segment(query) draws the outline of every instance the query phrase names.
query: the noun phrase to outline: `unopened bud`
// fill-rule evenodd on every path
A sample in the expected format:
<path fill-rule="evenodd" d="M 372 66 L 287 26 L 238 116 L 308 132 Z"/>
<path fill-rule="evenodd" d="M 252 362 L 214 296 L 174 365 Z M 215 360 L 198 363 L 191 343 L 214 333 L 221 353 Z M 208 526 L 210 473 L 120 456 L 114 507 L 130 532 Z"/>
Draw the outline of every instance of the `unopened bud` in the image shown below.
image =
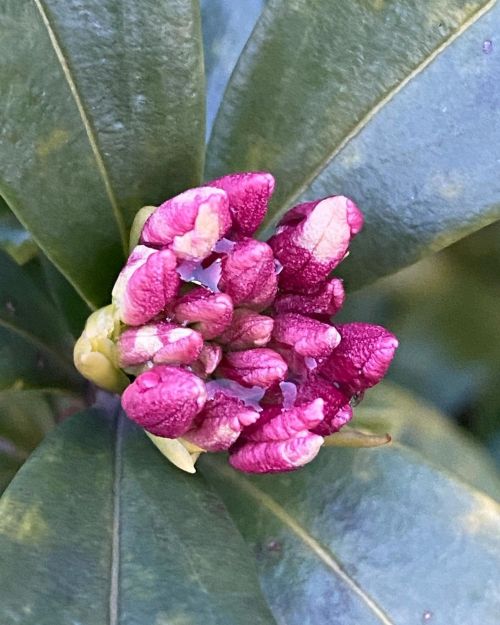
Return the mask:
<path fill-rule="evenodd" d="M 231 218 L 228 206 L 228 199 L 226 194 L 223 190 L 211 187 L 198 187 L 187 191 L 167 201 L 158 207 L 147 220 L 142 230 L 141 242 L 147 245 L 159 247 L 169 246 L 178 258 L 195 261 L 204 259 L 210 254 L 217 241 L 227 232 L 231 225 Z"/>
<path fill-rule="evenodd" d="M 119 318 L 127 325 L 143 325 L 165 310 L 174 300 L 178 292 L 180 284 L 180 278 L 176 271 L 177 258 L 170 250 L 155 250 L 142 245 L 135 247 L 126 264 L 119 275 L 112 292 L 113 300 Z"/>

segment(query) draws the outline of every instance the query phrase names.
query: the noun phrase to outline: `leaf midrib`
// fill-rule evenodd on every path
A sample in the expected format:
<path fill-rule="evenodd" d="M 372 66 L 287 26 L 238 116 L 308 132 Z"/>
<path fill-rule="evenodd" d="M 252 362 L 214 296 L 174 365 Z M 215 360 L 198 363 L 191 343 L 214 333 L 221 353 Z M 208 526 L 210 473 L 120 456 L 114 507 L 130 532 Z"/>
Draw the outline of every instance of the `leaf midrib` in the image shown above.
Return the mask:
<path fill-rule="evenodd" d="M 124 219 L 119 207 L 106 166 L 105 162 L 98 144 L 95 131 L 85 109 L 82 97 L 79 92 L 76 80 L 73 76 L 70 67 L 51 22 L 47 11 L 42 0 L 34 0 L 35 6 L 47 31 L 52 46 L 75 103 L 87 136 L 96 164 L 98 170 L 103 182 L 112 210 L 119 231 L 122 247 L 125 257 L 128 255 L 128 242 L 127 232 Z"/>
<path fill-rule="evenodd" d="M 333 160 L 370 122 L 375 116 L 415 78 L 424 70 L 457 39 L 495 6 L 497 0 L 489 0 L 483 6 L 476 11 L 456 30 L 438 46 L 418 65 L 406 76 L 383 96 L 351 129 L 339 143 L 318 164 L 300 186 L 285 197 L 274 212 L 273 216 L 265 220 L 260 229 L 261 233 L 279 219 L 283 210 L 294 203 L 308 188 L 312 183 L 329 165 Z"/>
<path fill-rule="evenodd" d="M 26 341 L 34 345 L 37 349 L 41 349 L 52 357 L 61 365 L 63 369 L 71 371 L 71 375 L 76 375 L 71 359 L 63 356 L 55 349 L 31 332 L 14 324 L 11 323 L 4 318 L 0 316 L 0 326 L 24 339 Z"/>
<path fill-rule="evenodd" d="M 113 475 L 112 493 L 113 501 L 112 526 L 111 525 L 112 537 L 110 575 L 109 620 L 109 625 L 118 625 L 119 611 L 119 592 L 120 570 L 120 543 L 121 521 L 121 484 L 123 469 L 123 432 L 125 420 L 118 407 L 115 422 L 115 447 L 114 452 Z"/>
<path fill-rule="evenodd" d="M 273 498 L 253 484 L 249 482 L 246 478 L 227 467 L 221 467 L 210 462 L 210 467 L 237 485 L 258 503 L 266 508 L 307 546 L 314 554 L 320 560 L 364 603 L 383 625 L 396 625 L 378 605 L 357 583 L 343 568 L 331 550 L 326 548 L 280 506 Z"/>

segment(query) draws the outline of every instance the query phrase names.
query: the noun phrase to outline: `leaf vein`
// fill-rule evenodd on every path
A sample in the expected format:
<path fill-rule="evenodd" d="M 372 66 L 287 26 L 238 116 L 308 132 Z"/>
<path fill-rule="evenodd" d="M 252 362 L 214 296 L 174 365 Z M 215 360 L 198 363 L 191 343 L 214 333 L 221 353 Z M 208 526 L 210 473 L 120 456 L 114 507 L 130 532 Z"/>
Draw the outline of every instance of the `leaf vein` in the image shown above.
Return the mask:
<path fill-rule="evenodd" d="M 125 223 L 112 187 L 111 181 L 90 120 L 87 114 L 75 80 L 72 75 L 71 70 L 50 20 L 47 12 L 43 4 L 43 0 L 33 0 L 46 29 L 53 48 L 61 67 L 63 73 L 78 110 L 93 154 L 109 200 L 111 205 L 112 211 L 118 227 L 124 254 L 127 255 L 128 251 L 128 243 Z"/>
<path fill-rule="evenodd" d="M 475 12 L 454 32 L 438 46 L 418 65 L 404 78 L 384 95 L 361 119 L 332 150 L 318 165 L 307 178 L 304 183 L 285 198 L 271 220 L 261 226 L 262 231 L 272 223 L 278 220 L 283 209 L 289 206 L 302 195 L 312 183 L 333 160 L 369 123 L 381 110 L 458 38 L 494 7 L 498 0 L 490 0 Z"/>
<path fill-rule="evenodd" d="M 120 412 L 118 412 L 115 425 L 116 433 L 114 457 L 113 492 L 112 546 L 111 551 L 110 586 L 109 609 L 109 625 L 118 625 L 119 607 L 120 556 L 121 509 L 120 491 L 123 467 L 123 449 L 122 451 L 123 437 L 124 419 Z"/>
<path fill-rule="evenodd" d="M 396 625 L 378 605 L 357 583 L 343 568 L 333 553 L 323 545 L 292 517 L 270 496 L 244 478 L 229 470 L 216 467 L 216 470 L 235 483 L 251 497 L 265 507 L 305 544 L 323 564 L 332 571 L 332 573 L 342 580 L 348 587 L 373 613 L 383 625 Z"/>

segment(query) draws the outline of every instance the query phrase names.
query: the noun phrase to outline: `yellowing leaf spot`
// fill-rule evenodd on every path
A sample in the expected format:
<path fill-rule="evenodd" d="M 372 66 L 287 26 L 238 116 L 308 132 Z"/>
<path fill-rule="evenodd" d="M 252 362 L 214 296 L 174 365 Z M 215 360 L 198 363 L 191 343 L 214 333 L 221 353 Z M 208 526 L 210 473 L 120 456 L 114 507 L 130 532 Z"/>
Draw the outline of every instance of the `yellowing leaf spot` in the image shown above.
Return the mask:
<path fill-rule="evenodd" d="M 40 511 L 38 503 L 27 507 L 23 503 L 13 500 L 7 493 L 2 500 L 1 513 L 0 533 L 15 542 L 31 544 L 35 544 L 44 539 L 48 533 L 48 526 Z"/>
<path fill-rule="evenodd" d="M 65 130 L 61 129 L 54 129 L 51 133 L 47 139 L 39 141 L 36 149 L 37 155 L 43 158 L 47 156 L 52 152 L 57 150 L 67 143 L 70 136 L 69 132 Z"/>
<path fill-rule="evenodd" d="M 500 506 L 493 500 L 481 493 L 476 493 L 474 496 L 476 504 L 472 510 L 461 518 L 461 525 L 467 533 L 472 534 L 497 535 L 500 531 Z"/>

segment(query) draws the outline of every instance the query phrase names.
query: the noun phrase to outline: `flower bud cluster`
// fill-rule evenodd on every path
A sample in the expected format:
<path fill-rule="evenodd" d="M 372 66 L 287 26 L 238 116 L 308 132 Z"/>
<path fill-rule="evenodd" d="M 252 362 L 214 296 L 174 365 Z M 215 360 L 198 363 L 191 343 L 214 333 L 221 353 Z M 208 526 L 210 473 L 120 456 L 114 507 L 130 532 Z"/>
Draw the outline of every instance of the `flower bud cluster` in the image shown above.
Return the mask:
<path fill-rule="evenodd" d="M 128 417 L 142 426 L 161 449 L 187 471 L 201 452 L 229 451 L 229 464 L 243 472 L 260 473 L 291 471 L 315 458 L 326 436 L 337 431 L 352 418 L 352 399 L 383 379 L 397 346 L 397 339 L 384 328 L 363 323 L 331 324 L 330 319 L 341 307 L 345 298 L 341 279 L 329 276 L 346 255 L 350 241 L 362 228 L 363 216 L 354 203 L 343 195 L 298 205 L 286 214 L 268 243 L 252 238 L 264 217 L 274 188 L 274 177 L 261 171 L 229 175 L 176 196 L 156 208 L 147 207 L 139 211 L 131 233 L 133 249 L 112 290 L 112 305 L 93 314 L 102 317 L 100 326 L 91 317 L 74 353 L 78 370 L 103 388 L 122 393 L 122 405 Z"/>

